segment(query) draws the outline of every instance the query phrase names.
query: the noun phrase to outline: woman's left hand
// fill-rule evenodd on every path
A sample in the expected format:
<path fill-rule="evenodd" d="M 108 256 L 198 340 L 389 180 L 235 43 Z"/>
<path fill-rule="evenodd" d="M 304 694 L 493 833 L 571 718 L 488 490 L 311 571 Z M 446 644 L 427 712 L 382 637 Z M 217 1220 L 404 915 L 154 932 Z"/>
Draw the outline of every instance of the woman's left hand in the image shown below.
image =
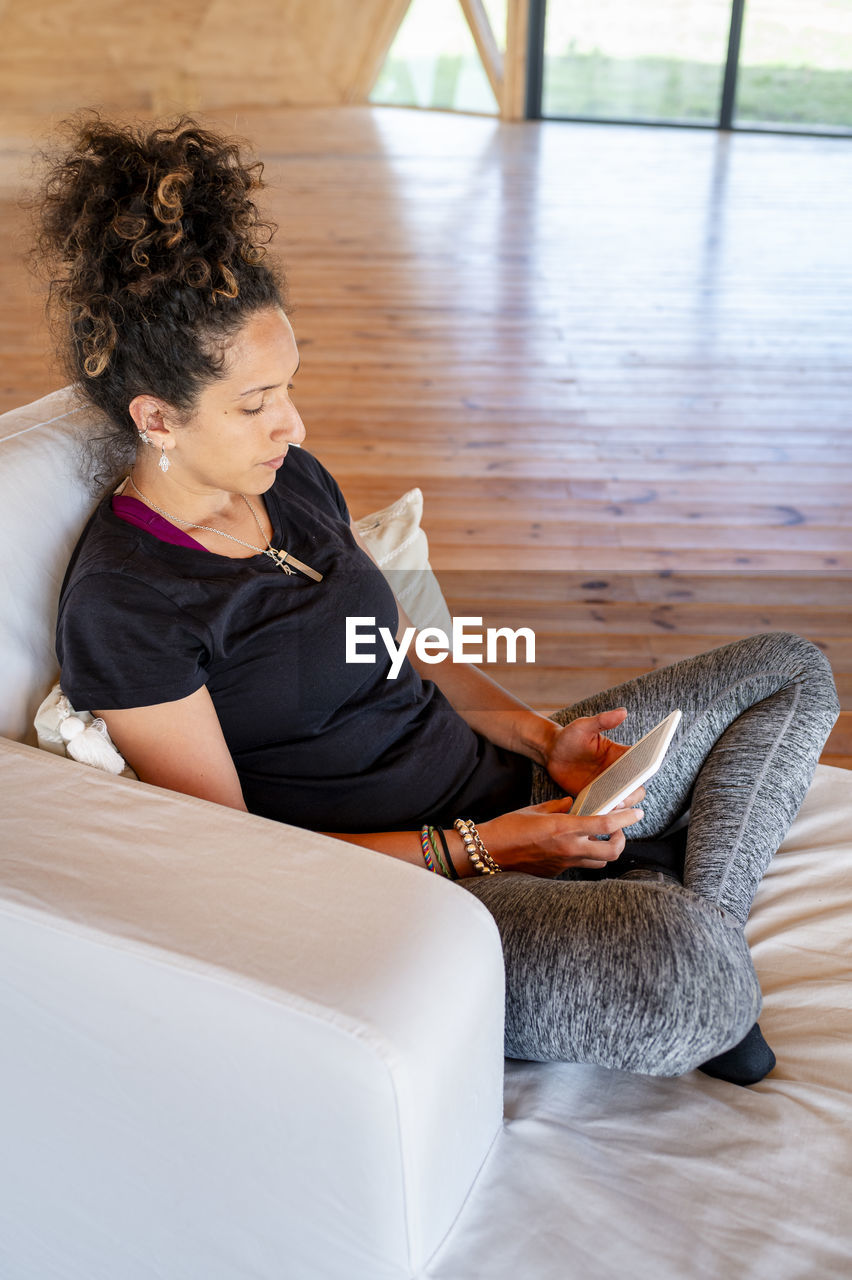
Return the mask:
<path fill-rule="evenodd" d="M 553 738 L 544 763 L 551 777 L 567 793 L 574 796 L 629 749 L 626 745 L 618 744 L 605 737 L 605 731 L 613 729 L 627 718 L 627 709 L 622 707 L 593 716 L 578 718 L 562 728 Z"/>

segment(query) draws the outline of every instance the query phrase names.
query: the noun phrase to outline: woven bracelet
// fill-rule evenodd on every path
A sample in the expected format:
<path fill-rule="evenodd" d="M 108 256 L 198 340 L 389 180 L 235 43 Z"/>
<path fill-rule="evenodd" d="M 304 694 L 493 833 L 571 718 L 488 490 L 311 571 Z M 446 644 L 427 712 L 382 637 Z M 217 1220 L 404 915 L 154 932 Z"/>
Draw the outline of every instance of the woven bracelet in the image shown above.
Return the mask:
<path fill-rule="evenodd" d="M 432 848 L 428 833 L 428 827 L 424 826 L 420 832 L 420 837 L 421 849 L 425 864 L 428 870 L 436 874 L 441 874 L 435 866 L 432 854 Z"/>
<path fill-rule="evenodd" d="M 442 846 L 445 860 L 450 879 L 457 881 L 459 876 L 449 851 L 448 844 L 442 827 L 435 827 L 431 829 L 437 833 Z"/>
<path fill-rule="evenodd" d="M 430 825 L 424 829 L 426 829 L 432 852 L 437 868 L 444 877 L 450 879 L 450 873 L 445 863 L 442 851 L 435 835 L 435 828 Z"/>

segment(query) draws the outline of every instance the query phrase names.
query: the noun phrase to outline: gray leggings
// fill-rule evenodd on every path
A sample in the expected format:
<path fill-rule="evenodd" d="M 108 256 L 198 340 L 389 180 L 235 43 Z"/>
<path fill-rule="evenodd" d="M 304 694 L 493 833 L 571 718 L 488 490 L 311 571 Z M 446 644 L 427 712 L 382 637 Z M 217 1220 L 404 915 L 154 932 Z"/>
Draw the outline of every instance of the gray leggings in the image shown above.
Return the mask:
<path fill-rule="evenodd" d="M 689 812 L 684 887 L 629 880 L 589 880 L 578 870 L 554 880 L 516 874 L 471 878 L 462 882 L 494 915 L 503 943 L 507 985 L 506 1054 L 517 1058 L 587 1062 L 654 1075 L 679 1075 L 738 1043 L 753 1024 L 761 1007 L 761 994 L 742 929 L 760 880 L 800 807 L 839 709 L 831 667 L 819 649 L 799 636 L 782 633 L 756 635 L 653 672 L 553 714 L 559 723 L 626 705 L 629 717 L 610 737 L 631 744 L 677 706 L 684 715 L 661 771 L 647 785 L 643 820 L 630 828 L 630 840 L 660 836 Z M 534 767 L 532 802 L 562 794 L 545 771 Z"/>

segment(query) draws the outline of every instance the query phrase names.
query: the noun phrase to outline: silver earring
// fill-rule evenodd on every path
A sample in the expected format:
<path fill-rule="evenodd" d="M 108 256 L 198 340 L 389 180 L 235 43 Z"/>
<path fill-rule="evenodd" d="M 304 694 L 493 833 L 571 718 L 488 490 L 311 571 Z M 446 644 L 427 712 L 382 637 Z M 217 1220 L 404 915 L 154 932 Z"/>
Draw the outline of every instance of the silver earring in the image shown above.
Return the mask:
<path fill-rule="evenodd" d="M 147 444 L 151 443 L 148 433 L 147 429 L 143 429 L 138 432 L 139 438 L 142 441 Z"/>
<path fill-rule="evenodd" d="M 170 462 L 166 454 L 164 444 L 161 447 L 161 456 L 158 462 L 158 466 L 163 473 L 167 472 L 170 466 Z"/>

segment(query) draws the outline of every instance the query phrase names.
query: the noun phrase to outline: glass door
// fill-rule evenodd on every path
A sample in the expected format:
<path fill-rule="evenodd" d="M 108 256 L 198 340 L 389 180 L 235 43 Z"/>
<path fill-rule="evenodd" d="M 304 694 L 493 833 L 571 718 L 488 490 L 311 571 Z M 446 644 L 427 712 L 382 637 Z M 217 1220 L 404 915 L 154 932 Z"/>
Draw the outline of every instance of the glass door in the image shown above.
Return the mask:
<path fill-rule="evenodd" d="M 630 121 L 716 122 L 723 83 L 730 21 L 730 0 L 644 0 L 638 4 L 629 0 L 597 0 L 593 5 L 575 0 L 548 0 L 545 24 L 542 115 Z"/>
<path fill-rule="evenodd" d="M 809 0 L 806 5 L 797 0 L 748 0 L 745 11 L 734 120 L 739 126 L 782 125 L 831 131 L 852 129 L 852 0 Z"/>
<path fill-rule="evenodd" d="M 847 133 L 852 132 L 852 0 L 594 0 L 531 0 L 528 115 L 552 118 Z"/>

